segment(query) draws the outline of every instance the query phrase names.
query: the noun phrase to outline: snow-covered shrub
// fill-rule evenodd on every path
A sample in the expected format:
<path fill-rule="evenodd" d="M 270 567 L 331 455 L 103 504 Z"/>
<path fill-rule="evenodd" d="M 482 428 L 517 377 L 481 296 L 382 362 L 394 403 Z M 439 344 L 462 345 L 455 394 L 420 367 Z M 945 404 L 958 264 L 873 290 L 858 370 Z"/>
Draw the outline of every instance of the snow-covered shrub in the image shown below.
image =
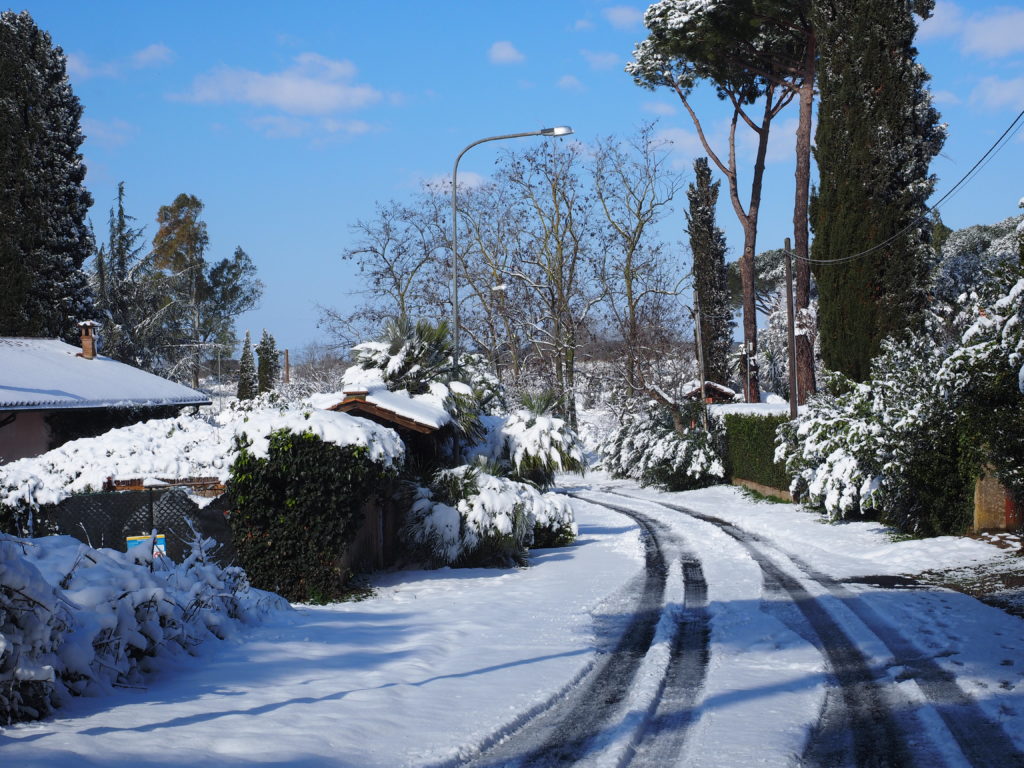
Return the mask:
<path fill-rule="evenodd" d="M 428 487 L 417 486 L 401 537 L 411 557 L 431 566 L 496 566 L 525 565 L 528 546 L 564 546 L 574 539 L 577 531 L 570 505 L 564 497 L 549 493 L 542 493 L 530 485 L 494 475 L 475 467 L 461 466 L 437 472 Z"/>
<path fill-rule="evenodd" d="M 26 720 L 44 716 L 70 696 L 103 694 L 113 686 L 136 686 L 145 674 L 164 657 L 190 652 L 210 638 L 226 638 L 238 622 L 253 622 L 269 611 L 287 609 L 287 604 L 277 596 L 252 589 L 240 568 L 221 568 L 209 559 L 210 541 L 195 537 L 189 557 L 179 566 L 164 558 L 141 555 L 91 548 L 66 535 L 29 539 L 0 536 L 0 721 Z"/>
<path fill-rule="evenodd" d="M 504 440 L 503 458 L 509 462 L 516 477 L 530 482 L 542 488 L 550 487 L 553 483 L 556 472 L 584 472 L 584 464 L 582 446 L 576 434 L 563 419 L 544 414 L 538 415 L 522 408 L 508 416 L 501 427 L 501 434 Z"/>
<path fill-rule="evenodd" d="M 603 466 L 614 476 L 631 478 L 645 485 L 657 485 L 673 491 L 705 487 L 721 481 L 725 474 L 723 461 L 721 426 L 716 419 L 709 417 L 710 430 L 703 429 L 703 403 L 690 403 L 679 415 L 680 425 L 676 424 L 669 409 L 651 401 L 636 410 L 623 412 L 618 427 L 600 447 Z"/>
<path fill-rule="evenodd" d="M 267 452 L 263 456 L 253 453 L 245 442 L 240 441 L 227 488 L 233 511 L 230 518 L 233 540 L 239 559 L 255 585 L 272 590 L 293 601 L 325 602 L 342 596 L 349 575 L 341 566 L 341 558 L 353 540 L 364 518 L 366 502 L 386 496 L 385 488 L 396 472 L 390 462 L 372 456 L 365 446 L 331 444 L 311 433 L 280 430 L 269 435 Z"/>
<path fill-rule="evenodd" d="M 970 524 L 971 495 L 980 464 L 979 448 L 968 439 L 969 429 L 963 398 L 944 385 L 942 372 L 948 353 L 925 337 L 917 336 L 897 342 L 886 340 L 872 366 L 872 378 L 867 384 L 854 384 L 836 376 L 829 382 L 833 392 L 813 398 L 795 424 L 780 428 L 781 441 L 777 454 L 794 478 L 792 490 L 809 504 L 836 518 L 869 512 L 902 532 L 925 536 L 961 532 Z"/>

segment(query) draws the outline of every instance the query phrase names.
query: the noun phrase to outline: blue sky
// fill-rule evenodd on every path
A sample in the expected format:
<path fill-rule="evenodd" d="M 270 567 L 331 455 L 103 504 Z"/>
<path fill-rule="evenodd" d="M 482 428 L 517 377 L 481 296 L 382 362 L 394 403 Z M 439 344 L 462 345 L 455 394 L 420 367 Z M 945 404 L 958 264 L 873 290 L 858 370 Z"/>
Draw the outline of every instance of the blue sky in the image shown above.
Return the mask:
<path fill-rule="evenodd" d="M 184 191 L 202 198 L 211 239 L 210 258 L 223 258 L 239 244 L 251 255 L 267 288 L 261 307 L 240 319 L 240 330 L 270 329 L 282 347 L 297 349 L 318 337 L 316 304 L 348 307 L 359 277 L 338 256 L 351 241 L 350 224 L 373 215 L 374 202 L 408 197 L 423 180 L 449 174 L 455 155 L 470 142 L 486 136 L 568 123 L 584 143 L 611 134 L 626 136 L 651 118 L 674 144 L 674 163 L 686 170 L 700 149 L 688 117 L 670 93 L 653 93 L 636 87 L 621 69 L 642 36 L 644 6 L 589 0 L 494 2 L 235 2 L 83 2 L 79 0 L 35 0 L 26 7 L 68 55 L 73 87 L 85 107 L 87 185 L 95 197 L 92 220 L 101 239 L 118 181 L 126 181 L 127 208 L 153 235 L 156 210 Z M 940 0 L 935 17 L 924 25 L 919 36 L 920 60 L 932 75 L 936 102 L 949 127 L 949 140 L 934 166 L 940 195 L 961 176 L 1024 107 L 1024 8 L 1003 2 Z M 943 207 L 943 219 L 953 227 L 993 222 L 1014 214 L 1023 192 L 1023 132 L 971 184 Z M 767 172 L 758 249 L 777 247 L 790 234 L 793 175 L 791 156 L 796 105 L 778 119 Z M 460 174 L 488 175 L 503 146 L 491 143 L 470 151 L 460 164 Z M 681 207 L 662 229 L 683 269 L 687 269 Z M 728 117 L 709 92 L 695 100 L 713 135 Z M 735 256 L 741 244 L 739 227 L 723 193 L 719 217 Z"/>

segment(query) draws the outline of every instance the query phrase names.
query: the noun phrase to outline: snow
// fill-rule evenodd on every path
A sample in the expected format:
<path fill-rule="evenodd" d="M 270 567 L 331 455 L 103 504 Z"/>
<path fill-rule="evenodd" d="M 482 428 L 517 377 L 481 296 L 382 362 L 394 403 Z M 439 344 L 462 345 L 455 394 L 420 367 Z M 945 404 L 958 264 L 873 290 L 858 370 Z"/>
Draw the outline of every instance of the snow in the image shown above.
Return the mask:
<path fill-rule="evenodd" d="M 206 643 L 197 658 L 181 657 L 148 680 L 144 689 L 121 689 L 101 699 L 77 698 L 50 720 L 0 729 L 0 746 L 6 764 L 37 768 L 68 764 L 160 766 L 196 763 L 216 768 L 269 763 L 302 766 L 364 766 L 449 765 L 498 740 L 580 678 L 599 650 L 615 640 L 597 630 L 614 616 L 617 591 L 643 567 L 637 527 L 628 519 L 590 503 L 572 500 L 581 535 L 571 548 L 533 551 L 529 569 L 479 569 L 396 572 L 376 578 L 376 594 L 367 601 L 281 611 L 223 643 Z M 892 541 L 879 524 L 856 522 L 831 525 L 794 505 L 756 503 L 727 485 L 669 495 L 598 475 L 576 488 L 597 502 L 606 487 L 636 497 L 644 512 L 669 526 L 701 560 L 708 586 L 712 655 L 694 719 L 677 764 L 721 768 L 792 765 L 821 709 L 828 677 L 820 652 L 786 625 L 784 611 L 743 546 L 714 526 L 656 505 L 665 500 L 730 521 L 837 579 L 1000 560 L 1004 551 L 983 542 L 951 537 L 917 541 Z M 850 587 L 877 617 L 870 626 L 800 572 L 793 560 L 779 555 L 777 565 L 805 584 L 893 686 L 894 702 L 917 706 L 923 735 L 954 761 L 956 748 L 918 686 L 875 633 L 902 630 L 917 648 L 952 673 L 986 712 L 1024 748 L 1024 682 L 1017 664 L 1024 655 L 1024 622 L 957 593 Z M 663 618 L 618 721 L 611 724 L 591 754 L 594 765 L 617 765 L 633 749 L 636 726 L 650 710 L 666 660 L 672 622 Z M 665 616 L 674 615 L 680 601 L 678 561 L 671 561 Z"/>
<path fill-rule="evenodd" d="M 15 338 L 0 338 L 0 368 L 3 372 L 3 381 L 0 385 L 0 408 L 7 410 L 54 408 L 82 408 L 203 404 L 211 402 L 205 394 L 134 367 L 102 356 L 86 359 L 80 356 L 81 348 L 53 339 Z"/>
<path fill-rule="evenodd" d="M 927 570 L 967 566 L 1003 558 L 1003 551 L 992 545 L 975 539 L 949 536 L 893 541 L 885 527 L 877 522 L 846 522 L 835 524 L 825 524 L 820 516 L 795 504 L 758 504 L 749 502 L 738 487 L 720 485 L 698 491 L 662 495 L 696 511 L 735 523 L 744 529 L 800 553 L 801 559 L 818 571 L 843 579 L 873 575 L 903 575 L 920 573 Z M 647 490 L 636 493 L 644 497 L 656 496 L 658 492 Z"/>
<path fill-rule="evenodd" d="M 102 699 L 76 699 L 51 720 L 0 729 L 0 746 L 5 764 L 28 768 L 53 768 L 58 765 L 109 766 L 114 755 L 119 764 L 142 766 L 201 764 L 210 768 L 269 763 L 300 766 L 400 766 L 444 763 L 491 741 L 578 678 L 610 639 L 596 634 L 595 623 L 608 599 L 643 566 L 637 528 L 618 514 L 580 505 L 580 539 L 566 550 L 533 550 L 529 569 L 476 569 L 399 572 L 378 577 L 375 597 L 363 602 L 314 607 L 296 606 L 294 611 L 274 614 L 262 625 L 227 643 L 208 644 L 200 658 L 186 658 L 149 682 L 147 690 L 121 690 Z"/>
<path fill-rule="evenodd" d="M 285 428 L 297 433 L 308 432 L 334 444 L 367 446 L 370 460 L 390 464 L 401 463 L 405 448 L 395 432 L 372 422 L 345 414 L 299 405 L 295 406 L 233 407 L 216 414 L 151 420 L 111 431 L 99 436 L 71 441 L 41 456 L 22 459 L 0 466 L 0 503 L 12 505 L 20 501 L 33 505 L 58 503 L 72 493 L 101 489 L 106 478 L 159 478 L 214 477 L 221 481 L 227 480 L 234 455 L 235 438 L 244 435 L 253 442 L 249 450 L 259 457 L 266 456 L 271 432 Z"/>
<path fill-rule="evenodd" d="M 758 403 L 732 403 L 714 404 L 709 407 L 709 411 L 716 416 L 733 415 L 733 414 L 744 415 L 772 416 L 781 415 L 789 416 L 789 403 L 778 396 L 769 394 L 766 402 Z"/>
<path fill-rule="evenodd" d="M 407 390 L 389 391 L 383 380 L 382 370 L 376 368 L 364 369 L 359 366 L 353 366 L 346 370 L 344 380 L 344 391 L 313 395 L 309 401 L 317 407 L 327 409 L 339 404 L 345 399 L 345 392 L 367 391 L 366 401 L 423 425 L 438 429 L 452 422 L 452 418 L 443 403 L 449 395 L 449 387 L 439 383 L 431 383 L 430 392 L 412 396 Z M 464 392 L 466 385 L 453 381 L 450 390 L 459 393 Z"/>

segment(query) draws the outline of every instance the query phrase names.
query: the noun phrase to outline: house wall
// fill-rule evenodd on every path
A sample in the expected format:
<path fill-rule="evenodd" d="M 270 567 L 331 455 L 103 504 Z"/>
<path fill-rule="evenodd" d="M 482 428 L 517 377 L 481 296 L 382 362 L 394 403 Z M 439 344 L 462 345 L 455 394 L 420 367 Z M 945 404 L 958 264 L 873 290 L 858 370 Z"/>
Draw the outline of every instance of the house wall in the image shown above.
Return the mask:
<path fill-rule="evenodd" d="M 14 421 L 0 428 L 0 465 L 16 459 L 39 455 L 49 450 L 51 438 L 50 431 L 46 421 L 47 411 L 17 411 Z M 13 413 L 0 411 L 0 422 Z"/>

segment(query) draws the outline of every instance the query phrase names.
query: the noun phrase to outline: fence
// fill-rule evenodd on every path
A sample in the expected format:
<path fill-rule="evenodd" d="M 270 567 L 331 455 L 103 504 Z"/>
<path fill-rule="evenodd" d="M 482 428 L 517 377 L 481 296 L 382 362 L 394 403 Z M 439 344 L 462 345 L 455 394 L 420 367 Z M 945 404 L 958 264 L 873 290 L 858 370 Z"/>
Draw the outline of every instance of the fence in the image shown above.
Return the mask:
<path fill-rule="evenodd" d="M 231 563 L 235 556 L 229 527 L 225 516 L 227 501 L 225 496 L 220 496 L 201 509 L 186 490 L 161 487 L 144 490 L 116 491 L 74 495 L 58 504 L 40 507 L 35 517 L 36 536 L 44 532 L 70 535 L 93 547 L 103 547 L 126 551 L 126 536 L 147 535 L 154 528 L 166 537 L 167 555 L 179 563 L 187 553 L 187 543 L 192 537 L 189 521 L 205 537 L 212 537 L 221 545 L 215 557 L 223 566 Z"/>

